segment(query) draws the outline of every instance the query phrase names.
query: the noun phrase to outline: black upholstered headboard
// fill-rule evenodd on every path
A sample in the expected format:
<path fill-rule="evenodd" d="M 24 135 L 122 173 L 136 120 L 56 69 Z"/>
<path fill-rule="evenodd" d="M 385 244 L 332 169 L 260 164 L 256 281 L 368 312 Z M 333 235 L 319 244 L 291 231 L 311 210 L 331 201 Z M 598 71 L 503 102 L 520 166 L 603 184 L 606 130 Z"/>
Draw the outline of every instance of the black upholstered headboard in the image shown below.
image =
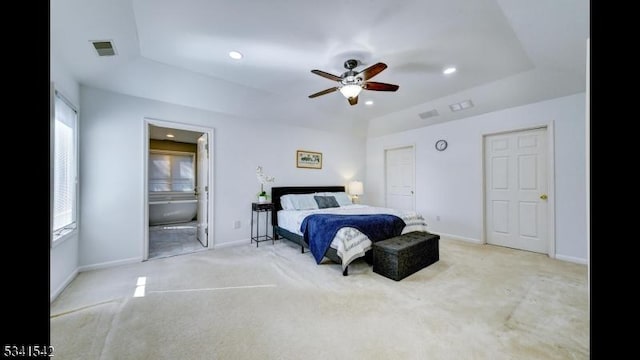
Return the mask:
<path fill-rule="evenodd" d="M 271 200 L 275 207 L 275 212 L 272 216 L 272 222 L 273 226 L 277 226 L 277 211 L 282 210 L 280 198 L 285 195 L 290 194 L 304 194 L 320 192 L 345 192 L 345 186 L 296 186 L 294 187 L 272 187 L 271 192 Z"/>

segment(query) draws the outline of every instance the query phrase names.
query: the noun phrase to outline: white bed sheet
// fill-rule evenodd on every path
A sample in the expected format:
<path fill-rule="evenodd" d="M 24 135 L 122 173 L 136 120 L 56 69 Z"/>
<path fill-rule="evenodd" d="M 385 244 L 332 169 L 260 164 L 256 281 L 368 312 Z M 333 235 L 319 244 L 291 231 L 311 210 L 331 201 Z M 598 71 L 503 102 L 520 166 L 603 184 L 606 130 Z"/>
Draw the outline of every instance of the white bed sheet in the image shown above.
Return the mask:
<path fill-rule="evenodd" d="M 335 208 L 331 208 L 308 210 L 281 210 L 277 212 L 278 222 L 278 226 L 298 235 L 303 236 L 300 227 L 305 217 L 312 214 L 335 214 L 348 215 L 371 214 L 391 214 L 399 217 L 404 221 L 406 225 L 403 229 L 402 234 L 415 231 L 427 231 L 427 226 L 423 216 L 414 211 L 402 210 L 356 204 Z M 369 238 L 357 229 L 349 227 L 339 229 L 330 246 L 336 250 L 337 254 L 341 257 L 343 270 L 347 267 L 349 263 L 359 257 L 364 256 L 365 252 L 371 248 L 372 243 Z"/>

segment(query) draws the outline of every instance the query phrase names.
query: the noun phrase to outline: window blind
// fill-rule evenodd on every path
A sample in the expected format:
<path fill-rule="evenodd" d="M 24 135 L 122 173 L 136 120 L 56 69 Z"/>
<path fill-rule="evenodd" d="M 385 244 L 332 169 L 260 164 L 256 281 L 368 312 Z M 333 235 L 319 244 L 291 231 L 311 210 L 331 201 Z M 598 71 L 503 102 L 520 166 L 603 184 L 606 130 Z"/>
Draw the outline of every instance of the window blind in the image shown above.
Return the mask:
<path fill-rule="evenodd" d="M 59 232 L 64 229 L 75 226 L 76 218 L 76 181 L 77 177 L 76 164 L 76 145 L 75 136 L 77 120 L 77 112 L 63 100 L 56 91 L 55 102 L 54 143 L 53 205 L 53 229 L 54 233 Z"/>
<path fill-rule="evenodd" d="M 194 155 L 186 155 L 151 153 L 149 156 L 149 192 L 170 191 L 184 191 L 182 192 L 194 191 L 195 183 L 195 175 L 193 163 L 194 159 Z"/>

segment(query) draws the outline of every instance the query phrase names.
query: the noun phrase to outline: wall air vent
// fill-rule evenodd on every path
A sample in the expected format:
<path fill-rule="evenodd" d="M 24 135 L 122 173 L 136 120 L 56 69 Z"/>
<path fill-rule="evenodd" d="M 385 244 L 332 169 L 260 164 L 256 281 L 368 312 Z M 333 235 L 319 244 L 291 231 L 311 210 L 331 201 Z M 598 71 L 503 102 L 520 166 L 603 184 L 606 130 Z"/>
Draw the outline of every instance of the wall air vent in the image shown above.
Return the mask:
<path fill-rule="evenodd" d="M 473 102 L 469 99 L 458 103 L 452 104 L 449 105 L 450 108 L 452 112 L 456 112 L 462 110 L 464 110 L 470 108 L 474 106 Z"/>
<path fill-rule="evenodd" d="M 418 115 L 421 119 L 425 119 L 439 115 L 438 111 L 436 109 L 432 109 L 432 110 L 426 112 L 420 113 Z"/>
<path fill-rule="evenodd" d="M 115 47 L 114 46 L 112 41 L 108 40 L 101 40 L 97 41 L 91 41 L 99 57 L 100 56 L 111 56 L 116 55 Z"/>

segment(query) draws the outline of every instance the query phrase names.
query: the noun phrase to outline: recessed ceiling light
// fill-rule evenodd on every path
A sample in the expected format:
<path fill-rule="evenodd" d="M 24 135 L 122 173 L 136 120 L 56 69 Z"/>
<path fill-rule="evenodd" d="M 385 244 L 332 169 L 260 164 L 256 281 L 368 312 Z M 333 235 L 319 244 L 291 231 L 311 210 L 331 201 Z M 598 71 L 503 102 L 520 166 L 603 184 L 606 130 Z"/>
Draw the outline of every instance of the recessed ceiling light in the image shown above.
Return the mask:
<path fill-rule="evenodd" d="M 243 58 L 243 56 L 240 52 L 236 51 L 230 51 L 229 53 L 229 57 L 231 57 L 233 59 L 238 60 Z"/>
<path fill-rule="evenodd" d="M 443 74 L 447 75 L 456 72 L 457 69 L 454 67 L 449 67 L 443 70 Z"/>
<path fill-rule="evenodd" d="M 176 136 L 172 134 L 166 134 L 166 137 L 170 138 L 174 138 Z"/>
<path fill-rule="evenodd" d="M 369 106 L 374 104 L 375 103 L 371 100 L 367 100 L 366 102 L 365 100 L 365 105 L 369 105 Z"/>

